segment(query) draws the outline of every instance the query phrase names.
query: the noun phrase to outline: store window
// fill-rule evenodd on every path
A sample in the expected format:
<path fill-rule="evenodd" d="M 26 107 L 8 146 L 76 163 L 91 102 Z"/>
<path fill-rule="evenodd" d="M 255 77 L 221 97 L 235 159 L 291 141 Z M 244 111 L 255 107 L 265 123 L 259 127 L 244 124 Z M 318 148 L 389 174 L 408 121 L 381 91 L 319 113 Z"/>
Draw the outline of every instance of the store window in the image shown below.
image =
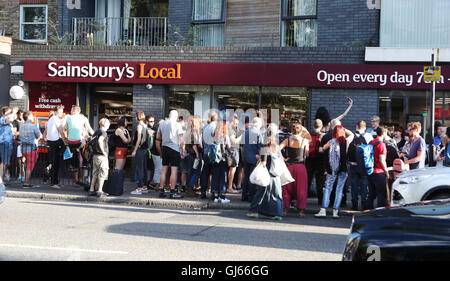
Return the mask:
<path fill-rule="evenodd" d="M 23 40 L 32 42 L 43 43 L 47 41 L 47 29 L 48 9 L 47 5 L 20 5 L 20 40 Z"/>
<path fill-rule="evenodd" d="M 280 121 L 288 121 L 289 123 L 296 122 L 301 122 L 305 127 L 307 123 L 308 93 L 308 88 L 288 87 L 262 87 L 261 96 L 261 109 L 267 109 L 268 113 L 272 109 L 278 110 L 278 116 L 268 116 L 269 121 L 276 122 L 277 118 Z"/>
<path fill-rule="evenodd" d="M 406 127 L 407 123 L 412 122 L 421 122 L 427 130 L 430 128 L 430 91 L 407 91 L 393 90 L 391 91 L 381 91 L 379 98 L 379 112 L 382 123 L 388 125 Z M 438 121 L 446 127 L 450 126 L 450 92 L 436 92 L 435 109 L 435 121 Z"/>
<path fill-rule="evenodd" d="M 317 46 L 317 0 L 282 0 L 282 47 L 313 47 Z"/>
<path fill-rule="evenodd" d="M 167 109 L 166 116 L 170 110 L 177 110 L 180 116 L 197 115 L 203 117 L 206 111 L 209 110 L 211 101 L 210 96 L 210 86 L 196 85 L 170 85 L 169 88 L 167 100 Z"/>
<path fill-rule="evenodd" d="M 197 46 L 223 46 L 224 44 L 225 9 L 225 0 L 193 0 L 193 13 L 192 20 L 194 36 L 194 44 Z"/>
<path fill-rule="evenodd" d="M 291 122 L 298 121 L 305 125 L 307 124 L 308 100 L 308 89 L 300 87 L 271 87 L 249 86 L 212 86 L 190 85 L 171 85 L 169 88 L 167 113 L 172 109 L 178 110 L 180 116 L 186 116 L 192 114 L 201 116 L 203 120 L 206 120 L 211 109 L 219 111 L 222 119 L 229 120 L 236 113 L 242 123 L 247 116 L 250 120 L 260 111 L 264 116 L 266 122 L 271 122 L 278 123 L 282 121 L 286 121 Z"/>

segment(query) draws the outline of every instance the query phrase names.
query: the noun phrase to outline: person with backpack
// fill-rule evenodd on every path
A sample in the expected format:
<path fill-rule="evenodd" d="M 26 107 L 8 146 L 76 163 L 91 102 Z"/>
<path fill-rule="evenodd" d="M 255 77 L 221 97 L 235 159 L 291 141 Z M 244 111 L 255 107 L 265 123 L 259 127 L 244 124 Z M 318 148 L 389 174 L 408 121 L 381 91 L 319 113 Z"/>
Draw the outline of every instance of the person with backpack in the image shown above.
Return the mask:
<path fill-rule="evenodd" d="M 212 173 L 211 190 L 212 196 L 214 203 L 228 203 L 231 201 L 225 198 L 225 191 L 224 189 L 227 169 L 227 163 L 226 154 L 229 150 L 231 146 L 231 141 L 230 139 L 227 125 L 225 121 L 218 122 L 215 130 L 213 136 L 214 139 L 213 148 L 210 155 L 213 154 L 213 155 L 210 159 L 212 163 Z"/>
<path fill-rule="evenodd" d="M 202 156 L 203 163 L 203 167 L 200 178 L 201 193 L 200 198 L 203 199 L 207 199 L 207 191 L 210 181 L 210 176 L 212 172 L 212 164 L 210 160 L 209 155 L 211 152 L 212 146 L 214 142 L 213 137 L 214 132 L 216 128 L 218 120 L 218 113 L 214 110 L 209 111 L 209 123 L 203 127 L 202 131 L 202 135 L 203 157 Z"/>
<path fill-rule="evenodd" d="M 308 190 L 312 190 L 311 189 L 313 178 L 315 178 L 316 186 L 316 193 L 318 201 L 318 205 L 321 205 L 322 201 L 323 193 L 323 189 L 325 181 L 325 174 L 324 159 L 323 152 L 320 152 L 320 145 L 322 138 L 325 134 L 321 132 L 323 125 L 322 121 L 319 118 L 314 121 L 313 131 L 309 134 L 311 135 L 311 140 L 309 143 L 309 154 L 306 160 L 306 164 L 308 181 Z"/>
<path fill-rule="evenodd" d="M 92 179 L 88 195 L 93 196 L 102 197 L 108 195 L 103 192 L 103 188 L 104 182 L 108 179 L 109 165 L 108 154 L 109 156 L 108 138 L 107 131 L 110 126 L 110 121 L 106 118 L 102 118 L 99 122 L 100 129 L 95 132 L 93 136 L 94 148 L 94 153 L 92 161 Z M 95 186 L 98 180 L 98 189 L 95 193 Z"/>
<path fill-rule="evenodd" d="M 338 213 L 340 208 L 343 195 L 344 186 L 347 178 L 347 153 L 348 147 L 355 135 L 350 131 L 346 129 L 341 125 L 334 125 L 332 132 L 332 139 L 327 142 L 323 147 L 323 149 L 328 155 L 329 161 L 325 162 L 327 171 L 325 187 L 323 193 L 322 205 L 320 211 L 314 217 L 326 217 L 326 210 L 330 202 L 330 198 L 334 183 L 337 181 L 335 198 L 333 206 L 333 218 L 339 218 Z"/>
<path fill-rule="evenodd" d="M 368 209 L 373 209 L 374 204 L 374 200 L 377 199 L 377 207 L 383 207 L 388 204 L 387 199 L 388 199 L 387 188 L 387 181 L 390 177 L 388 169 L 386 162 L 387 154 L 387 149 L 384 140 L 388 130 L 382 127 L 378 127 L 375 131 L 378 137 L 371 141 L 370 144 L 373 148 L 373 172 L 368 176 L 369 182 L 369 198 Z"/>
<path fill-rule="evenodd" d="M 147 126 L 145 123 L 145 116 L 144 112 L 140 111 L 136 113 L 136 120 L 138 123 L 133 140 L 133 145 L 134 147 L 131 155 L 134 161 L 135 167 L 135 176 L 137 188 L 130 193 L 136 195 L 141 195 L 148 192 L 147 188 L 145 187 L 146 183 L 147 172 L 148 144 L 146 134 L 147 130 Z"/>
<path fill-rule="evenodd" d="M 164 188 L 169 170 L 170 165 L 170 177 L 169 181 L 170 195 L 169 194 L 170 199 L 174 199 L 183 198 L 184 196 L 175 192 L 175 187 L 177 183 L 178 172 L 178 168 L 182 159 L 184 158 L 184 154 L 185 146 L 183 136 L 184 134 L 181 125 L 178 121 L 178 113 L 175 109 L 169 112 L 169 119 L 161 123 L 158 129 L 156 139 L 156 143 L 159 154 L 162 156 L 162 170 L 160 178 L 160 192 L 159 197 L 161 198 L 166 197 Z"/>
<path fill-rule="evenodd" d="M 368 176 L 365 169 L 361 169 L 357 162 L 357 152 L 359 146 L 361 145 L 370 143 L 373 139 L 372 135 L 366 132 L 366 123 L 364 120 L 360 120 L 356 125 L 356 129 L 354 139 L 350 144 L 347 153 L 349 165 L 349 175 L 351 184 L 352 210 L 359 210 L 359 197 L 361 197 L 361 205 L 364 210 L 368 205 Z"/>
<path fill-rule="evenodd" d="M 88 120 L 81 112 L 81 108 L 77 105 L 73 105 L 71 110 L 71 114 L 68 116 L 66 118 L 65 128 L 67 132 L 67 143 L 70 150 L 72 154 L 71 161 L 72 168 L 74 169 L 74 184 L 82 184 L 79 180 L 79 169 L 82 163 L 82 159 L 80 153 L 80 149 L 85 146 L 86 138 L 85 132 L 89 135 L 93 135 L 94 131 L 91 127 Z"/>

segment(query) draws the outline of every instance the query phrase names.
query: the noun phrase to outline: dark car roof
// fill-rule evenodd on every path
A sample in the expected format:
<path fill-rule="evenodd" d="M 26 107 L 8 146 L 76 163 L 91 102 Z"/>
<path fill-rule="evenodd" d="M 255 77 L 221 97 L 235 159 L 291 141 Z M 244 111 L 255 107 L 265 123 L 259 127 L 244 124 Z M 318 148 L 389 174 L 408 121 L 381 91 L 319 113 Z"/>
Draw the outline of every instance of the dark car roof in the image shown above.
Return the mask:
<path fill-rule="evenodd" d="M 379 208 L 357 214 L 355 214 L 355 219 L 365 219 L 387 217 L 401 217 L 424 216 L 429 216 L 439 218 L 450 218 L 450 199 L 443 199 L 441 200 L 423 201 L 410 204 L 392 206 L 388 207 Z"/>

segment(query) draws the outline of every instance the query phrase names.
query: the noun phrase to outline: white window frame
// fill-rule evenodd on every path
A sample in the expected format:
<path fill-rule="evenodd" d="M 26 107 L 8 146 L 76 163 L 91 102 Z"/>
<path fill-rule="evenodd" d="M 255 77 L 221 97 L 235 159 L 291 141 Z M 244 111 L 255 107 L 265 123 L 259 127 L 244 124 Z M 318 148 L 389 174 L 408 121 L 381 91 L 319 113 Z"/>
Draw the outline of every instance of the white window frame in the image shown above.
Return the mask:
<path fill-rule="evenodd" d="M 20 5 L 20 20 L 19 18 L 20 23 L 19 30 L 20 36 L 20 40 L 26 41 L 29 42 L 42 43 L 46 43 L 48 39 L 48 5 L 46 4 L 23 4 L 25 5 Z M 43 40 L 23 39 L 24 34 L 23 33 L 23 28 L 21 28 L 25 25 L 29 25 L 30 24 L 45 24 L 45 30 L 46 34 L 45 35 L 45 39 Z M 36 7 L 45 7 L 45 23 L 39 23 L 31 22 L 33 23 L 28 22 L 28 23 L 23 22 L 24 18 L 24 8 L 31 8 Z"/>

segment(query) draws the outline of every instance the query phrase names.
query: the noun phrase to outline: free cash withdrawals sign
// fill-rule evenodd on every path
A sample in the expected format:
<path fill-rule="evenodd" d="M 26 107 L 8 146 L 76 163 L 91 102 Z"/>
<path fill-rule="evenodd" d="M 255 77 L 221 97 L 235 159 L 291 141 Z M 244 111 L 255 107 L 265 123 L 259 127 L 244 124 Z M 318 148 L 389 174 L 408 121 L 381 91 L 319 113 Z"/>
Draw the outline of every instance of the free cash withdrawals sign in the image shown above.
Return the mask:
<path fill-rule="evenodd" d="M 263 86 L 286 86 L 328 88 L 366 88 L 407 89 L 429 89 L 431 83 L 424 81 L 423 65 L 340 64 L 300 64 L 278 63 L 248 63 L 194 62 L 108 61 L 93 61 L 85 60 L 81 61 L 57 60 L 24 60 L 24 80 L 30 82 L 61 82 L 84 83 L 170 84 L 213 85 Z M 438 90 L 450 90 L 450 72 L 446 72 L 444 67 L 441 73 L 441 79 L 435 84 Z"/>

